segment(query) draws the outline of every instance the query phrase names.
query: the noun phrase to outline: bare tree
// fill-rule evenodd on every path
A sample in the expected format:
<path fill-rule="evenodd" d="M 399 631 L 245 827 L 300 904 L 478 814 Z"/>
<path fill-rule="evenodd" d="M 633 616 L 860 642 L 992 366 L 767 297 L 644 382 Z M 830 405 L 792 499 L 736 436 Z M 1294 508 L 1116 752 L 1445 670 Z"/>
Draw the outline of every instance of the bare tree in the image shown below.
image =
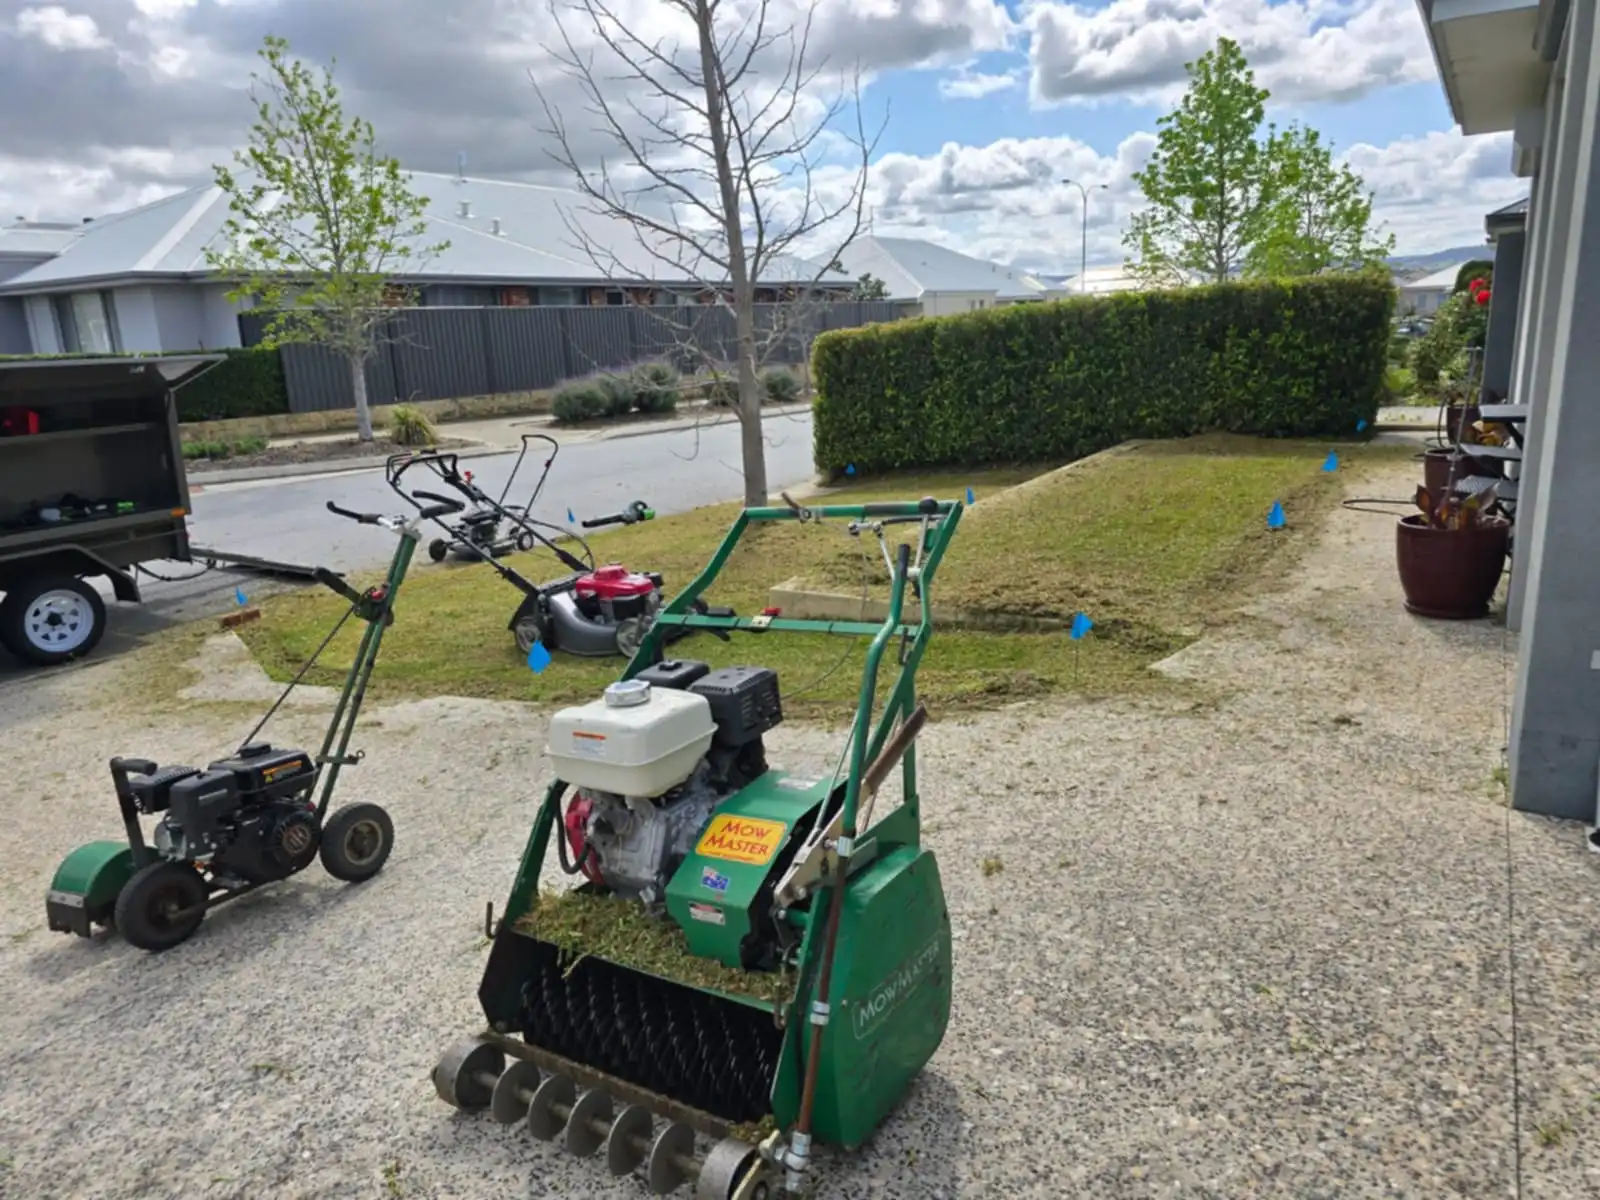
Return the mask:
<path fill-rule="evenodd" d="M 862 122 L 859 76 L 825 103 L 813 92 L 826 68 L 809 55 L 812 9 L 796 24 L 779 23 L 773 0 L 756 0 L 735 8 L 730 0 L 657 0 L 682 35 L 658 38 L 633 30 L 606 0 L 572 0 L 550 7 L 561 45 L 551 49 L 561 71 L 579 86 L 592 128 L 623 160 L 621 167 L 595 166 L 558 104 L 534 77 L 555 161 L 570 174 L 585 203 L 566 222 L 581 248 L 605 280 L 701 284 L 732 309 L 745 503 L 766 504 L 768 491 L 761 421 L 760 365 L 789 332 L 757 326 L 756 287 L 776 287 L 794 306 L 817 297 L 825 280 L 840 282 L 832 263 L 862 228 L 868 167 L 881 127 L 869 138 Z M 828 147 L 849 159 L 854 177 L 831 189 L 817 185 Z M 592 44 L 581 49 L 567 22 L 574 19 Z M 848 113 L 851 129 L 839 129 Z"/>

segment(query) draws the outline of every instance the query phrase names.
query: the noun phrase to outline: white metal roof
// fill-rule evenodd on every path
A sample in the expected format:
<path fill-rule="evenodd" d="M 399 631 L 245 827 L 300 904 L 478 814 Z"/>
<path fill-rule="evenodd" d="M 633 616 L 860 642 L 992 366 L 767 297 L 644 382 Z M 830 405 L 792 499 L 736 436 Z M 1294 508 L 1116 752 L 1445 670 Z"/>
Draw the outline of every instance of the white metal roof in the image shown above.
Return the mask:
<path fill-rule="evenodd" d="M 1441 290 L 1447 292 L 1453 290 L 1458 275 L 1465 262 L 1460 262 L 1447 267 L 1423 277 L 1400 285 L 1401 291 L 1432 291 Z"/>
<path fill-rule="evenodd" d="M 664 283 L 716 282 L 714 267 L 695 272 L 693 262 L 663 262 L 641 245 L 633 224 L 584 212 L 585 200 L 574 191 L 513 182 L 416 172 L 409 175 L 413 191 L 428 198 L 422 246 L 448 241 L 449 247 L 411 273 L 414 278 L 484 281 L 600 283 L 609 279 L 644 279 Z M 206 184 L 118 214 L 94 220 L 58 236 L 48 249 L 54 256 L 0 285 L 0 293 L 24 293 L 127 278 L 185 278 L 208 274 L 207 247 L 219 246 L 228 214 L 228 200 L 219 188 Z M 817 277 L 821 268 L 800 258 L 775 261 L 762 282 L 808 281 Z M 0 229 L 0 253 L 10 245 L 16 230 Z"/>
<path fill-rule="evenodd" d="M 866 235 L 856 238 L 837 258 L 852 281 L 867 273 L 885 282 L 891 300 L 918 300 L 924 293 L 969 292 L 992 294 L 998 299 L 1038 299 L 1061 294 L 1060 290 L 1019 269 L 983 260 L 919 239 Z"/>

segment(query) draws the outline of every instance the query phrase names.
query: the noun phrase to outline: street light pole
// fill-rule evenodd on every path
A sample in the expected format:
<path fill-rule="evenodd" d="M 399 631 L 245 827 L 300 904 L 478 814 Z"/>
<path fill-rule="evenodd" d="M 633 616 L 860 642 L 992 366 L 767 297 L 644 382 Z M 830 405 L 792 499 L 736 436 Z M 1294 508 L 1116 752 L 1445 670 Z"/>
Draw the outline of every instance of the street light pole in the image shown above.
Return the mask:
<path fill-rule="evenodd" d="M 1100 184 L 1091 185 L 1086 188 L 1084 184 L 1069 178 L 1062 178 L 1061 183 L 1078 188 L 1082 201 L 1080 278 L 1080 291 L 1086 295 L 1087 285 L 1086 275 L 1087 265 L 1087 238 L 1088 192 L 1092 190 L 1109 190 L 1108 185 Z"/>

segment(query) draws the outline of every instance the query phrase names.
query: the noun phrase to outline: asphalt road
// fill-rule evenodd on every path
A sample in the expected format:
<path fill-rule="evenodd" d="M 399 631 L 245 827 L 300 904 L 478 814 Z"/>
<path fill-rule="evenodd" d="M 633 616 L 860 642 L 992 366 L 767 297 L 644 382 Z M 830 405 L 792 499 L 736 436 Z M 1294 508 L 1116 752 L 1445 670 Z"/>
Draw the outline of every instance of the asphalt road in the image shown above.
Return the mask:
<path fill-rule="evenodd" d="M 195 546 L 347 572 L 383 567 L 393 551 L 393 535 L 380 528 L 362 526 L 326 511 L 329 499 L 350 510 L 394 514 L 410 511 L 385 484 L 382 469 L 195 486 L 189 536 Z M 639 498 L 663 515 L 739 498 L 742 492 L 738 425 L 731 423 L 574 444 L 561 448 L 533 515 L 540 519 L 563 524 L 569 507 L 580 520 L 616 511 Z M 89 661 L 128 650 L 151 632 L 176 622 L 218 615 L 236 606 L 236 589 L 253 599 L 293 584 L 248 573 L 218 570 L 203 572 L 188 563 L 152 563 L 148 568 L 172 581 L 142 577 L 143 605 L 110 604 L 106 636 Z M 768 476 L 773 492 L 811 478 L 811 420 L 809 412 L 769 418 L 764 424 Z M 467 461 L 479 485 L 494 496 L 504 484 L 517 456 L 511 453 Z M 542 465 L 529 459 L 518 478 L 516 502 L 524 502 Z M 0 685 L 30 677 L 4 651 L 0 651 Z"/>

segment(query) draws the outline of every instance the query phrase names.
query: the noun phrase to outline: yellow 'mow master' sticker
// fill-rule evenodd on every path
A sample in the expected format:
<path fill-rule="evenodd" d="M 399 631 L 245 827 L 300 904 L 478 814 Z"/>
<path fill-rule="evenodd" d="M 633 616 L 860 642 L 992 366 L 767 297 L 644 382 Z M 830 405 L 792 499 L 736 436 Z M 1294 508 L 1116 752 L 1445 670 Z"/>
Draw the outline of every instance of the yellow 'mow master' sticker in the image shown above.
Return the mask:
<path fill-rule="evenodd" d="M 696 846 L 696 853 L 702 856 L 732 861 L 754 866 L 763 866 L 773 858 L 783 841 L 788 826 L 785 822 L 749 818 L 725 814 L 715 815 Z"/>

